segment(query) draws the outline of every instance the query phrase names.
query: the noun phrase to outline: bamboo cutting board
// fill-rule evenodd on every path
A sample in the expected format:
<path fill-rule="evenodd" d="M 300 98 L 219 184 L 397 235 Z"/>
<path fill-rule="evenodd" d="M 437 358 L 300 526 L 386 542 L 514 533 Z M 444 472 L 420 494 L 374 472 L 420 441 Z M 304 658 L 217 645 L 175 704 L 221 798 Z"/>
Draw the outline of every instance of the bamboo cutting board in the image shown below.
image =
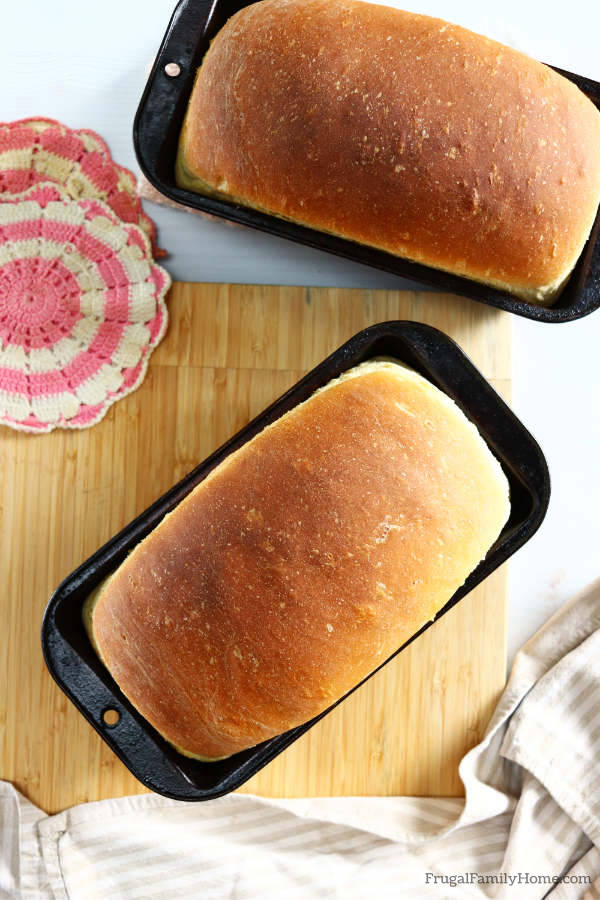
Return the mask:
<path fill-rule="evenodd" d="M 352 334 L 372 323 L 403 318 L 427 322 L 450 334 L 506 398 L 510 395 L 510 317 L 506 314 L 451 296 L 403 292 L 189 284 L 175 284 L 168 300 L 171 322 L 167 336 L 153 356 L 146 381 L 139 390 L 114 406 L 102 422 L 90 430 L 33 436 L 0 429 L 1 617 L 5 634 L 0 646 L 0 775 L 50 813 L 80 802 L 144 791 L 60 691 L 43 666 L 39 637 L 41 618 L 50 593 L 66 575 L 137 514 Z M 505 618 L 506 572 L 504 566 L 405 651 L 248 784 L 247 791 L 280 796 L 347 794 L 459 795 L 458 761 L 480 738 L 505 680 Z"/>

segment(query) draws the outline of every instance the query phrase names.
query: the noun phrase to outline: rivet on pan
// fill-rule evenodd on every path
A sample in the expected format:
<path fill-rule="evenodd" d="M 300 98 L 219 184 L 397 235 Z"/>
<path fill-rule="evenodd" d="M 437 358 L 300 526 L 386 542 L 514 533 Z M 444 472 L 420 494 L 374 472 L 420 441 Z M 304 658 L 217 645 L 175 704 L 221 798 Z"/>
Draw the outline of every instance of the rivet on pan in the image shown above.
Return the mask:
<path fill-rule="evenodd" d="M 166 74 L 170 77 L 177 77 L 181 71 L 181 67 L 177 63 L 171 62 L 166 64 L 164 70 Z"/>

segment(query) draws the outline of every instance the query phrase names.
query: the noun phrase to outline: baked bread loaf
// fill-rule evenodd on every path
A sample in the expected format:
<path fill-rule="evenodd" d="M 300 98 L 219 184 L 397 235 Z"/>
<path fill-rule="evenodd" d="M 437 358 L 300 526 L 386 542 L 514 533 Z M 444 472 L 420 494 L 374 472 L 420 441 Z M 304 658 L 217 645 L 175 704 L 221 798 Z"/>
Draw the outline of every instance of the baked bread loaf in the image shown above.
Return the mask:
<path fill-rule="evenodd" d="M 85 603 L 84 620 L 93 645 L 125 695 L 158 731 L 184 754 L 204 759 L 223 758 L 313 718 L 358 683 L 441 609 L 493 544 L 509 514 L 508 485 L 502 470 L 477 431 L 452 400 L 419 375 L 398 363 L 381 361 L 359 365 L 311 396 L 226 458 L 160 524 Z"/>
<path fill-rule="evenodd" d="M 576 86 L 549 68 L 505 46 L 438 19 L 353 0 L 263 0 L 237 12 L 215 38 L 198 71 L 182 131 L 176 167 L 176 182 L 185 189 L 214 195 L 511 292 L 533 303 L 550 303 L 563 286 L 587 241 L 600 201 L 600 113 Z"/>

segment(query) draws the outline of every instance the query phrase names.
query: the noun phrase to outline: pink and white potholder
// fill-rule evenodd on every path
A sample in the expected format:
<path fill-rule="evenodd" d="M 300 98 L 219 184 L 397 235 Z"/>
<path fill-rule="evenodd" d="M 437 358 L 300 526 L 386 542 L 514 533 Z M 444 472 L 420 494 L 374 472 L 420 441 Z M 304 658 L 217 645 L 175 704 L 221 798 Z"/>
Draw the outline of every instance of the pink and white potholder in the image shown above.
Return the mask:
<path fill-rule="evenodd" d="M 72 200 L 55 184 L 41 183 L 21 192 L 0 194 L 0 296 L 0 422 L 27 432 L 47 432 L 57 427 L 84 428 L 100 420 L 113 402 L 136 388 L 143 380 L 150 354 L 165 332 L 168 317 L 164 299 L 171 282 L 168 273 L 154 262 L 148 236 L 136 225 L 122 222 L 110 206 L 96 199 Z"/>
<path fill-rule="evenodd" d="M 143 211 L 137 192 L 136 178 L 130 171 L 114 162 L 107 146 L 101 137 L 92 131 L 84 129 L 74 130 L 54 120 L 41 118 L 31 118 L 8 123 L 0 123 L 0 202 L 4 193 L 16 194 L 42 182 L 54 182 L 63 188 L 72 199 L 96 199 L 104 201 L 122 221 L 140 226 L 151 242 L 154 256 L 163 256 L 164 252 L 156 248 L 156 232 L 154 223 Z"/>

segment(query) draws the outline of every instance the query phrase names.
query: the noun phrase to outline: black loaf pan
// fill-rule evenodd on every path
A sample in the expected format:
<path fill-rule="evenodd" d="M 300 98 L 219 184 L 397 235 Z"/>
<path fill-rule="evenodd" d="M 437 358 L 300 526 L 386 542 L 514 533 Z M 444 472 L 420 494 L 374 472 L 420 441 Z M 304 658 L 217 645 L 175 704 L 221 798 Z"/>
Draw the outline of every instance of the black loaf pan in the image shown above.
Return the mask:
<path fill-rule="evenodd" d="M 438 619 L 528 540 L 543 521 L 550 495 L 549 475 L 544 456 L 534 439 L 454 342 L 435 328 L 415 322 L 391 322 L 369 327 L 349 340 L 80 566 L 57 589 L 48 603 L 42 626 L 42 644 L 46 664 L 57 683 L 129 769 L 145 786 L 165 796 L 183 800 L 207 800 L 237 789 L 329 711 L 304 724 L 247 751 L 218 762 L 203 763 L 178 754 L 130 704 L 96 656 L 87 637 L 81 617 L 82 604 L 94 587 L 121 564 L 127 555 L 219 462 L 280 416 L 310 396 L 317 389 L 356 364 L 380 355 L 396 358 L 414 368 L 454 399 L 476 426 L 504 468 L 511 490 L 511 516 L 493 548 L 438 615 Z M 112 727 L 102 720 L 107 709 L 117 710 L 120 720 Z"/>
<path fill-rule="evenodd" d="M 589 239 L 567 284 L 552 307 L 540 307 L 529 304 L 505 292 L 419 264 L 403 260 L 393 255 L 299 225 L 223 200 L 207 197 L 177 187 L 174 175 L 178 139 L 196 73 L 212 38 L 235 12 L 250 4 L 241 0 L 181 0 L 174 12 L 159 50 L 136 114 L 134 126 L 134 143 L 139 164 L 146 177 L 161 193 L 184 205 L 364 264 L 452 293 L 465 296 L 537 321 L 554 323 L 571 321 L 589 314 L 600 306 L 600 210 Z M 600 83 L 556 68 L 559 73 L 573 82 L 600 108 Z M 175 63 L 182 69 L 177 77 L 166 75 L 165 65 Z"/>

